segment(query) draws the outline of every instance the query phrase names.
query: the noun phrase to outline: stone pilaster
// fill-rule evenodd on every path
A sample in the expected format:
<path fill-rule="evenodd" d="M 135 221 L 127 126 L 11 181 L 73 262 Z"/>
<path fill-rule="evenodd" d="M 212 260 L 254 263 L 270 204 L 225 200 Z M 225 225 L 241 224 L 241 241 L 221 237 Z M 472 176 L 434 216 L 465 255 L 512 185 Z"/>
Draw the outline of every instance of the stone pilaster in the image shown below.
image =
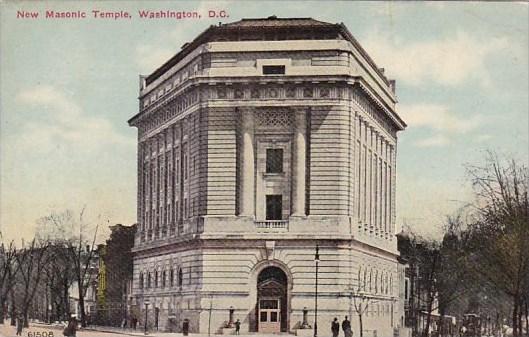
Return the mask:
<path fill-rule="evenodd" d="M 292 190 L 292 216 L 305 216 L 306 190 L 306 128 L 307 130 L 306 114 L 304 110 L 300 109 L 295 111 L 293 145 Z"/>
<path fill-rule="evenodd" d="M 254 112 L 250 110 L 241 111 L 242 124 L 241 122 L 241 145 L 240 149 L 241 157 L 241 172 L 240 176 L 241 181 L 240 186 L 240 216 L 254 216 L 255 212 L 255 170 L 254 135 Z"/>

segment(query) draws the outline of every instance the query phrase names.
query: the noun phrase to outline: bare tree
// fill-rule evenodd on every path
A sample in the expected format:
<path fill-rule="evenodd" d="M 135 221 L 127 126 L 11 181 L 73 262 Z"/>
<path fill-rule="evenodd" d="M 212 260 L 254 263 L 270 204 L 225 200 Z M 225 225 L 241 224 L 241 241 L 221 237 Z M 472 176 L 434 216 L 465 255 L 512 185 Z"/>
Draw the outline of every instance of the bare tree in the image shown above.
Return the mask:
<path fill-rule="evenodd" d="M 12 240 L 6 245 L 2 242 L 0 245 L 0 324 L 3 324 L 5 315 L 4 311 L 7 300 L 10 293 L 13 287 L 15 278 L 19 270 L 20 266 L 17 262 L 16 256 L 17 252 L 16 246 Z M 1 232 L 0 235 L 1 238 Z"/>
<path fill-rule="evenodd" d="M 512 301 L 512 319 L 513 333 L 515 337 L 522 335 L 521 322 L 525 307 L 529 285 L 529 218 L 528 185 L 529 176 L 527 167 L 519 164 L 515 160 L 501 161 L 494 153 L 489 153 L 486 164 L 482 167 L 469 167 L 468 171 L 471 177 L 476 196 L 474 204 L 476 220 L 471 227 L 472 243 L 470 256 L 474 270 L 481 278 L 510 297 Z"/>
<path fill-rule="evenodd" d="M 455 230 L 455 223 L 460 221 L 458 217 L 448 218 L 448 223 L 444 237 L 441 242 L 431 239 L 427 239 L 412 233 L 406 236 L 399 236 L 399 249 L 403 258 L 409 262 L 411 273 L 412 290 L 410 294 L 411 300 L 411 307 L 414 311 L 415 323 L 414 331 L 419 335 L 417 324 L 420 313 L 426 313 L 426 321 L 422 332 L 422 336 L 428 336 L 433 322 L 433 313 L 438 309 L 440 313 L 438 332 L 442 333 L 442 326 L 443 318 L 449 305 L 470 289 L 471 283 L 465 282 L 468 279 L 465 266 L 466 262 L 461 252 L 464 243 L 459 232 Z"/>
<path fill-rule="evenodd" d="M 363 337 L 363 316 L 368 310 L 372 300 L 368 297 L 361 291 L 358 288 L 357 291 L 353 291 L 351 294 L 353 308 L 358 316 L 359 322 L 359 337 Z"/>
<path fill-rule="evenodd" d="M 84 220 L 85 207 L 80 211 L 78 219 L 73 216 L 73 212 L 69 210 L 59 213 L 54 212 L 38 220 L 38 234 L 39 238 L 53 240 L 54 244 L 64 248 L 65 256 L 73 277 L 69 281 L 76 283 L 79 299 L 79 306 L 80 320 L 83 327 L 86 326 L 85 297 L 88 289 L 95 276 L 96 268 L 94 267 L 96 255 L 96 242 L 99 225 L 96 225 L 92 233 L 86 233 L 93 229 Z M 68 280 L 63 280 L 65 285 Z"/>
<path fill-rule="evenodd" d="M 20 281 L 19 285 L 21 290 L 21 298 L 20 302 L 22 314 L 24 318 L 24 326 L 28 328 L 28 311 L 32 303 L 36 291 L 42 278 L 43 271 L 48 261 L 49 255 L 47 254 L 49 244 L 46 242 L 38 242 L 33 239 L 30 245 L 19 250 L 16 256 L 17 262 L 20 267 Z"/>
<path fill-rule="evenodd" d="M 45 317 L 51 320 L 53 316 L 56 320 L 67 320 L 70 315 L 69 294 L 70 287 L 74 281 L 74 271 L 69 259 L 67 248 L 62 245 L 54 245 L 56 244 L 50 246 L 49 251 L 50 257 L 49 262 L 45 268 L 45 286 L 46 296 L 49 296 L 48 301 L 52 308 L 53 312 L 51 313 L 46 312 Z"/>

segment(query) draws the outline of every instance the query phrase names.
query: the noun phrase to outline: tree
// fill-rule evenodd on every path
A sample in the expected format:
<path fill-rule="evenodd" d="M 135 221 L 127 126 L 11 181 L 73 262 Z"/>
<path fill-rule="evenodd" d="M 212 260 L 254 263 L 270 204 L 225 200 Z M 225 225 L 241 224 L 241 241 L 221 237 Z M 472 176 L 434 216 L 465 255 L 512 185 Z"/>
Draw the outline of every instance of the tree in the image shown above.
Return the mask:
<path fill-rule="evenodd" d="M 527 317 L 525 308 L 529 286 L 529 222 L 528 183 L 529 176 L 527 167 L 519 164 L 514 160 L 502 161 L 494 153 L 489 153 L 485 165 L 480 167 L 476 166 L 468 168 L 475 193 L 476 199 L 472 206 L 475 211 L 475 218 L 470 227 L 471 242 L 469 256 L 473 271 L 486 282 L 503 292 L 511 298 L 512 304 L 512 323 L 514 336 L 522 336 L 521 323 L 523 314 Z"/>
<path fill-rule="evenodd" d="M 46 302 L 50 304 L 52 309 L 52 313 L 47 312 L 48 308 L 46 308 L 46 312 L 44 316 L 49 320 L 67 320 L 70 316 L 69 293 L 70 288 L 74 280 L 74 274 L 72 265 L 69 262 L 69 257 L 66 248 L 62 245 L 51 244 L 49 248 L 50 259 L 44 270 L 44 291 L 46 291 L 47 300 Z"/>
<path fill-rule="evenodd" d="M 24 319 L 24 326 L 28 328 L 28 311 L 33 300 L 36 290 L 37 290 L 42 277 L 44 268 L 48 261 L 48 242 L 38 242 L 34 239 L 28 247 L 25 247 L 18 251 L 16 255 L 17 264 L 20 266 L 19 271 L 20 281 L 17 287 L 19 286 L 21 290 L 21 300 L 19 301 Z"/>
<path fill-rule="evenodd" d="M 54 212 L 38 220 L 37 235 L 42 240 L 51 240 L 55 245 L 63 247 L 65 252 L 66 260 L 70 265 L 73 275 L 72 281 L 77 284 L 77 288 L 79 299 L 79 305 L 80 321 L 83 327 L 86 327 L 85 297 L 88 289 L 96 274 L 95 260 L 96 256 L 96 241 L 99 225 L 92 228 L 84 220 L 85 207 L 79 214 L 78 220 L 73 216 L 73 212 L 69 210 L 59 213 Z M 92 231 L 92 235 L 89 240 L 90 234 L 85 233 Z"/>
<path fill-rule="evenodd" d="M 15 278 L 19 270 L 20 266 L 17 262 L 16 256 L 17 252 L 16 246 L 13 241 L 11 241 L 6 246 L 3 241 L 0 245 L 0 324 L 4 323 L 5 312 L 4 312 L 9 294 L 11 293 L 14 283 Z M 0 237 L 1 239 L 1 232 Z"/>
<path fill-rule="evenodd" d="M 398 245 L 401 256 L 408 263 L 410 270 L 410 293 L 411 301 L 410 306 L 415 323 L 414 328 L 415 334 L 419 334 L 418 327 L 418 318 L 422 313 L 426 313 L 426 320 L 422 336 L 428 336 L 433 320 L 433 311 L 440 310 L 440 321 L 438 325 L 438 332 L 442 333 L 442 322 L 448 306 L 469 289 L 465 270 L 465 260 L 461 258 L 461 253 L 464 242 L 458 235 L 455 224 L 461 220 L 457 217 L 450 217 L 445 230 L 445 235 L 442 241 L 422 237 L 413 233 L 401 233 L 398 237 Z"/>
<path fill-rule="evenodd" d="M 369 308 L 370 303 L 371 305 L 371 299 L 365 295 L 362 291 L 358 290 L 357 292 L 353 291 L 351 294 L 353 304 L 353 308 L 358 316 L 359 322 L 359 337 L 363 337 L 363 316 L 367 311 Z"/>

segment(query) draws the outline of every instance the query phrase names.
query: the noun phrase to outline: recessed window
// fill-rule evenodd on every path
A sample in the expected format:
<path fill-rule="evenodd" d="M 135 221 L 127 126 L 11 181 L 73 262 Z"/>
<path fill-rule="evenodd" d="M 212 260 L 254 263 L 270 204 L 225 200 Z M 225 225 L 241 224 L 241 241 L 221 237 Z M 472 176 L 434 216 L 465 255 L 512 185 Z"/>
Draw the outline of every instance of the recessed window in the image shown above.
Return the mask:
<path fill-rule="evenodd" d="M 285 66 L 283 65 L 263 65 L 263 74 L 266 75 L 276 75 L 285 74 Z"/>
<path fill-rule="evenodd" d="M 183 273 L 181 267 L 178 271 L 178 280 L 177 284 L 178 286 L 182 286 L 183 282 Z"/>
<path fill-rule="evenodd" d="M 282 220 L 282 195 L 267 195 L 266 198 L 266 220 Z"/>
<path fill-rule="evenodd" d="M 267 149 L 266 152 L 266 173 L 282 173 L 283 171 L 283 149 Z"/>

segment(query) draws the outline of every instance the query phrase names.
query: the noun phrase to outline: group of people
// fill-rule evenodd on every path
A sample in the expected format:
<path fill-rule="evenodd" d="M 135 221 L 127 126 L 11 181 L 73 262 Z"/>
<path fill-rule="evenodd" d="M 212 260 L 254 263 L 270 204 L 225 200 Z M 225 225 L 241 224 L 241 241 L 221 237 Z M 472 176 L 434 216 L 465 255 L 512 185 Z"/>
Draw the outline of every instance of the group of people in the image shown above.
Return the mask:
<path fill-rule="evenodd" d="M 345 318 L 342 322 L 341 327 L 344 333 L 344 337 L 352 337 L 353 333 L 351 329 L 351 324 L 349 320 L 348 321 L 348 316 L 345 316 Z M 338 337 L 339 335 L 340 328 L 340 324 L 338 320 L 339 319 L 335 317 L 331 324 L 331 329 L 333 337 Z"/>

